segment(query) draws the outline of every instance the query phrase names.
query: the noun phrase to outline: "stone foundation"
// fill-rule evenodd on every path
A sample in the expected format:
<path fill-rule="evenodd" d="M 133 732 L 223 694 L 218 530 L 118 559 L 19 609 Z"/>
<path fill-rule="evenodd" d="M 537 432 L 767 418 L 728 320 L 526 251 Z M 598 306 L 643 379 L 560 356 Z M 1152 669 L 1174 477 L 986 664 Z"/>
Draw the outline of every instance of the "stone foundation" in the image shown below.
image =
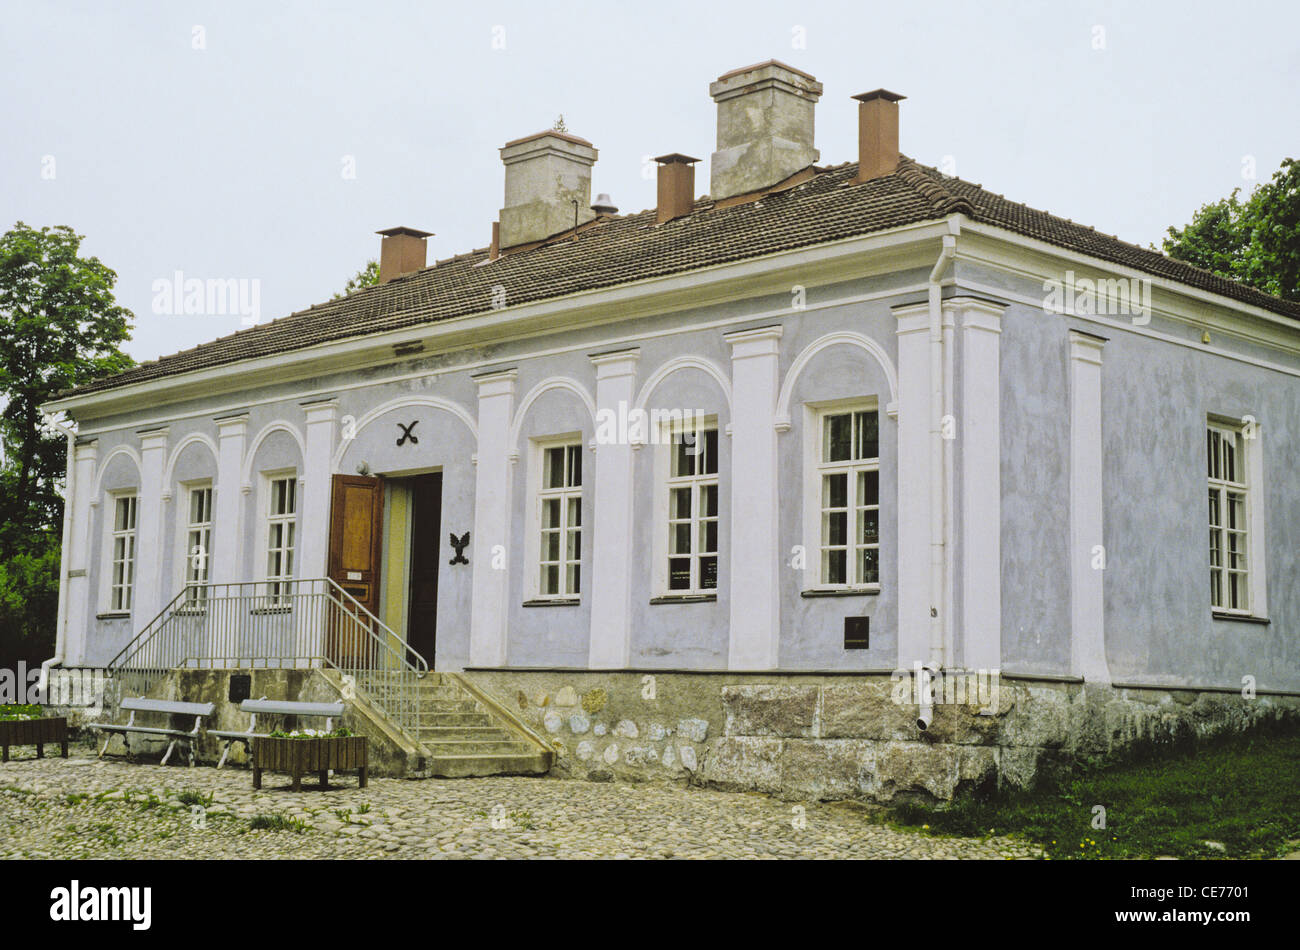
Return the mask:
<path fill-rule="evenodd" d="M 1080 759 L 1119 758 L 1142 750 L 1246 729 L 1283 718 L 1300 721 L 1300 698 L 1167 689 L 1093 687 L 1075 683 L 1001 679 L 996 703 L 936 704 L 930 729 L 917 730 L 917 704 L 894 701 L 898 685 L 888 675 L 863 675 L 588 672 L 491 670 L 466 673 L 477 685 L 518 710 L 524 721 L 549 738 L 557 752 L 554 775 L 579 779 L 682 782 L 812 800 L 855 798 L 884 802 L 909 796 L 946 801 L 976 787 L 1024 787 Z"/>

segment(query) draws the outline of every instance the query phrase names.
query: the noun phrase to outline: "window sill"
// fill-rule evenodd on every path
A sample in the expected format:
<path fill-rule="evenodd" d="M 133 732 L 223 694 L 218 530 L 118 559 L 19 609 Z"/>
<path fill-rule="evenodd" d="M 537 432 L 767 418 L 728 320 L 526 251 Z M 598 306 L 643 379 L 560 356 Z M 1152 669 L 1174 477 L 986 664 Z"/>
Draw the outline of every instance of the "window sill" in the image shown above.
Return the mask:
<path fill-rule="evenodd" d="M 1262 625 L 1267 625 L 1272 622 L 1267 618 L 1246 614 L 1242 614 L 1225 611 L 1216 610 L 1212 610 L 1212 618 L 1216 620 L 1229 621 L 1247 623 Z"/>
<path fill-rule="evenodd" d="M 96 615 L 96 620 L 109 620 L 130 619 L 131 615 L 130 611 L 111 611 L 102 613 Z"/>
<path fill-rule="evenodd" d="M 672 595 L 663 595 L 652 597 L 649 602 L 652 605 L 661 604 L 684 603 L 693 603 L 716 602 L 717 598 L 717 594 L 674 594 Z"/>
<path fill-rule="evenodd" d="M 580 598 L 560 598 L 536 598 L 527 600 L 522 603 L 522 607 L 550 607 L 577 606 L 581 603 Z"/>
<path fill-rule="evenodd" d="M 802 590 L 800 596 L 804 598 L 839 597 L 874 596 L 878 596 L 882 590 L 878 587 L 854 588 L 817 588 Z"/>

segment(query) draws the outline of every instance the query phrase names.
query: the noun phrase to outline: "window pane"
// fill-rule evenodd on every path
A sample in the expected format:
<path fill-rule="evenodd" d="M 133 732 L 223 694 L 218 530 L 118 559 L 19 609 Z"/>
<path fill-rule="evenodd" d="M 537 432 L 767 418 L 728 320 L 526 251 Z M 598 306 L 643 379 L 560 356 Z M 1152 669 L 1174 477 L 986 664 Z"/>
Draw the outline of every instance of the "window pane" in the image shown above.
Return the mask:
<path fill-rule="evenodd" d="M 701 552 L 717 552 L 717 521 L 709 521 L 700 523 L 700 536 L 701 540 L 700 547 Z"/>
<path fill-rule="evenodd" d="M 670 497 L 670 509 L 669 518 L 674 519 L 683 519 L 691 517 L 691 490 L 687 488 L 677 488 L 672 490 Z"/>
<path fill-rule="evenodd" d="M 855 459 L 873 459 L 878 457 L 878 416 L 876 412 L 860 412 L 855 414 L 857 434 Z"/>
<path fill-rule="evenodd" d="M 1209 478 L 1217 478 L 1218 444 L 1218 434 L 1212 430 L 1207 430 L 1207 474 Z"/>
<path fill-rule="evenodd" d="M 690 558 L 670 558 L 669 563 L 669 589 L 676 590 L 690 589 Z"/>
<path fill-rule="evenodd" d="M 859 554 L 859 583 L 874 584 L 879 582 L 878 550 L 873 548 L 862 550 Z"/>
<path fill-rule="evenodd" d="M 843 473 L 827 475 L 823 481 L 823 508 L 841 508 L 847 506 L 847 475 Z"/>
<path fill-rule="evenodd" d="M 852 418 L 850 414 L 842 414 L 825 417 L 823 461 L 844 461 L 849 459 L 851 454 L 852 431 Z"/>
<path fill-rule="evenodd" d="M 569 468 L 568 485 L 575 487 L 582 485 L 582 458 L 581 445 L 574 445 L 567 447 Z"/>
<path fill-rule="evenodd" d="M 825 582 L 831 584 L 843 584 L 847 582 L 846 571 L 846 551 L 841 550 L 824 551 L 824 572 Z"/>
<path fill-rule="evenodd" d="M 717 557 L 702 557 L 700 560 L 700 587 L 703 589 L 716 589 L 717 585 Z"/>
<path fill-rule="evenodd" d="M 545 498 L 542 503 L 542 528 L 558 528 L 560 524 L 561 507 L 559 498 Z"/>
<path fill-rule="evenodd" d="M 568 586 L 567 593 L 572 594 L 576 594 L 580 593 L 580 564 L 571 564 L 568 568 Z"/>
<path fill-rule="evenodd" d="M 702 439 L 704 448 L 700 466 L 697 471 L 701 474 L 716 474 L 718 470 L 718 432 L 715 428 L 703 432 Z"/>
<path fill-rule="evenodd" d="M 690 476 L 695 474 L 696 453 L 695 444 L 684 437 L 683 433 L 678 433 L 674 438 L 672 472 L 672 477 L 683 477 Z"/>
<path fill-rule="evenodd" d="M 681 523 L 670 526 L 670 545 L 669 554 L 689 554 L 691 550 L 690 538 L 692 526 L 688 523 Z"/>
<path fill-rule="evenodd" d="M 847 543 L 847 512 L 840 511 L 838 512 L 828 512 L 826 516 L 826 537 L 823 542 L 830 545 L 843 545 Z"/>
<path fill-rule="evenodd" d="M 576 527 L 581 525 L 581 501 L 580 497 L 572 497 L 568 499 L 568 525 L 571 527 Z"/>
<path fill-rule="evenodd" d="M 545 531 L 542 537 L 542 560 L 549 561 L 555 561 L 559 560 L 560 545 L 559 535 L 559 531 Z"/>
<path fill-rule="evenodd" d="M 879 504 L 879 473 L 875 471 L 858 472 L 858 505 L 864 505 L 875 506 Z"/>
<path fill-rule="evenodd" d="M 710 484 L 701 487 L 701 517 L 716 517 L 718 513 L 718 486 L 715 484 Z"/>
<path fill-rule="evenodd" d="M 878 542 L 878 510 L 861 510 L 859 516 L 858 543 L 867 544 L 874 544 Z"/>
<path fill-rule="evenodd" d="M 559 593 L 559 569 L 557 565 L 547 565 L 542 568 L 542 578 L 541 589 L 543 593 L 550 594 L 554 594 Z"/>
<path fill-rule="evenodd" d="M 573 561 L 581 560 L 581 532 L 576 530 L 567 531 L 568 537 L 568 542 L 566 548 L 566 559 Z"/>
<path fill-rule="evenodd" d="M 1223 439 L 1224 456 L 1223 473 L 1222 478 L 1227 481 L 1237 482 L 1236 465 L 1235 438 L 1226 436 Z"/>
<path fill-rule="evenodd" d="M 549 489 L 563 487 L 563 477 L 564 449 L 559 447 L 545 449 L 543 455 L 544 462 L 543 469 L 543 487 Z"/>

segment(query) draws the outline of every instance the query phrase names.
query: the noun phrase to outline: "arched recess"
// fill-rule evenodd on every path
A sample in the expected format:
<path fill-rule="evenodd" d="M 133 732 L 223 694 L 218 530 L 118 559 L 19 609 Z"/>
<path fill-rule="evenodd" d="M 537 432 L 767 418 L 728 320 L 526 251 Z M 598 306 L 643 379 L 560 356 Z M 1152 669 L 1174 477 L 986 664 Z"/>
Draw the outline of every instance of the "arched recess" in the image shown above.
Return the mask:
<path fill-rule="evenodd" d="M 661 365 L 644 383 L 638 395 L 635 408 L 644 411 L 651 395 L 656 387 L 672 374 L 683 369 L 696 369 L 702 371 L 717 383 L 723 394 L 729 411 L 732 409 L 732 391 L 729 376 L 715 363 L 702 357 L 690 356 L 679 356 Z"/>
<path fill-rule="evenodd" d="M 424 407 L 442 410 L 452 415 L 464 424 L 477 445 L 477 425 L 473 417 L 465 408 L 454 402 L 434 396 L 410 396 L 396 398 L 366 412 L 355 424 L 354 437 L 379 417 L 396 409 L 414 407 Z M 332 459 L 331 472 L 337 472 L 353 439 L 341 439 Z"/>
<path fill-rule="evenodd" d="M 165 466 L 163 483 L 165 491 L 169 491 L 172 486 L 176 463 L 186 447 L 197 442 L 206 446 L 211 454 L 215 470 L 218 458 L 218 449 L 216 444 L 208 435 L 201 433 L 193 433 L 180 440 L 172 451 Z"/>
<path fill-rule="evenodd" d="M 243 465 L 241 475 L 241 482 L 243 486 L 249 485 L 251 480 L 251 469 L 259 448 L 268 436 L 277 431 L 283 431 L 290 435 L 298 447 L 301 458 L 306 459 L 306 449 L 304 440 L 300 432 L 292 425 L 283 421 L 274 421 L 265 426 L 250 443 Z"/>
<path fill-rule="evenodd" d="M 597 414 L 594 399 L 585 387 L 570 377 L 551 377 L 540 382 L 529 391 L 520 402 L 515 412 L 511 428 L 509 444 L 514 449 L 518 444 L 524 421 L 531 406 L 538 398 L 547 392 L 557 390 L 566 391 L 575 395 L 586 408 L 595 427 Z"/>
<path fill-rule="evenodd" d="M 125 455 L 131 459 L 135 467 L 138 483 L 142 470 L 142 462 L 139 454 L 133 447 L 126 445 L 119 445 L 110 452 L 101 462 L 95 478 L 94 489 L 92 496 L 92 504 L 97 504 L 101 495 L 102 483 L 105 473 L 113 459 L 119 455 Z"/>
<path fill-rule="evenodd" d="M 852 331 L 839 331 L 822 336 L 804 348 L 792 363 L 784 379 L 778 397 L 776 411 L 776 425 L 783 430 L 791 425 L 789 406 L 796 380 L 811 360 L 821 351 L 835 345 L 850 345 L 862 349 L 878 363 L 884 372 L 889 388 L 889 402 L 886 409 L 896 403 L 898 381 L 896 368 L 883 346 L 872 338 Z"/>

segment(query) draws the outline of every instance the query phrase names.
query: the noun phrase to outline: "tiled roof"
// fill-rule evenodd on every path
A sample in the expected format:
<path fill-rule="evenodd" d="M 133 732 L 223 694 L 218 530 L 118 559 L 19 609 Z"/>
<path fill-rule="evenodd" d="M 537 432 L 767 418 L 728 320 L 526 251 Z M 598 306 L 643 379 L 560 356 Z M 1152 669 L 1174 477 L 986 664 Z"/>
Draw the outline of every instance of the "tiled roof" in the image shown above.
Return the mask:
<path fill-rule="evenodd" d="M 80 395 L 350 338 L 411 327 L 492 310 L 494 287 L 505 287 L 509 307 L 828 242 L 960 213 L 977 221 L 1135 270 L 1182 283 L 1300 320 L 1300 306 L 1055 216 L 1010 201 L 983 188 L 905 159 L 896 173 L 854 186 L 855 162 L 820 170 L 804 183 L 753 202 L 714 209 L 710 200 L 697 201 L 692 215 L 656 226 L 654 210 L 608 219 L 581 232 L 577 241 L 565 240 L 488 261 L 486 248 L 451 258 L 420 271 L 101 379 L 75 390 Z"/>

